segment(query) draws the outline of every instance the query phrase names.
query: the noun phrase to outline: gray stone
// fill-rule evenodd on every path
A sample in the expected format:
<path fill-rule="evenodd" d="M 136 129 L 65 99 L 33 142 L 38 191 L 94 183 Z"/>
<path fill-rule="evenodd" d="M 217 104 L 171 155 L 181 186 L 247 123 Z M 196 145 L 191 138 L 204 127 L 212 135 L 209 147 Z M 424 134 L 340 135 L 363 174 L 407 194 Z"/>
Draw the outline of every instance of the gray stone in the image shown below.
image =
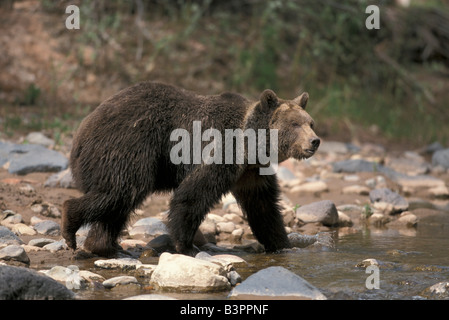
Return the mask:
<path fill-rule="evenodd" d="M 156 218 L 148 217 L 149 218 L 144 218 L 137 221 L 133 226 L 131 230 L 129 230 L 129 235 L 133 236 L 135 235 L 154 236 L 158 236 L 164 234 L 169 234 L 168 230 L 164 222 Z"/>
<path fill-rule="evenodd" d="M 18 237 L 10 230 L 6 227 L 2 226 L 0 226 L 0 245 L 18 245 L 23 244 L 23 241 Z"/>
<path fill-rule="evenodd" d="M 0 300 L 66 300 L 75 298 L 75 294 L 63 285 L 54 280 L 35 271 L 26 268 L 0 265 Z"/>
<path fill-rule="evenodd" d="M 29 264 L 30 260 L 24 248 L 20 246 L 16 245 L 10 245 L 0 250 L 0 260 L 11 261 L 16 261 L 20 263 Z"/>
<path fill-rule="evenodd" d="M 329 200 L 323 200 L 302 206 L 296 209 L 296 218 L 300 220 L 305 223 L 310 223 L 319 222 L 326 226 L 330 226 L 334 225 L 338 223 L 338 213 L 334 203 Z"/>
<path fill-rule="evenodd" d="M 408 210 L 409 205 L 406 199 L 401 196 L 397 193 L 387 188 L 382 188 L 380 189 L 375 189 L 370 192 L 369 196 L 371 202 L 375 208 L 385 213 L 393 214 L 402 212 Z"/>
<path fill-rule="evenodd" d="M 435 166 L 440 166 L 446 169 L 449 169 L 449 148 L 447 149 L 439 150 L 434 153 L 432 157 L 432 165 Z"/>
<path fill-rule="evenodd" d="M 53 242 L 45 245 L 43 247 L 44 249 L 49 251 L 53 253 L 58 251 L 68 249 L 68 247 L 66 244 L 64 239 L 61 239 L 63 240 Z M 78 240 L 77 243 L 79 243 Z"/>
<path fill-rule="evenodd" d="M 0 142 L 0 167 L 6 163 L 9 162 L 8 170 L 10 173 L 22 175 L 34 172 L 57 172 L 66 169 L 68 165 L 68 159 L 60 153 L 56 151 L 48 149 L 40 145 L 31 144 L 25 145 L 14 144 L 6 142 Z"/>
<path fill-rule="evenodd" d="M 31 239 L 28 243 L 28 245 L 34 246 L 41 247 L 41 248 L 48 244 L 56 242 L 56 240 L 47 238 L 38 238 L 36 239 Z"/>
<path fill-rule="evenodd" d="M 325 300 L 326 298 L 318 289 L 301 277 L 282 267 L 270 267 L 257 272 L 250 276 L 239 285 L 232 290 L 228 297 L 231 299 L 248 299 L 252 300 L 259 299 L 277 299 L 320 300 Z"/>
<path fill-rule="evenodd" d="M 46 235 L 55 236 L 59 236 L 60 234 L 60 228 L 59 224 L 53 221 L 49 220 L 45 220 L 40 222 L 39 222 L 34 225 L 34 228 L 38 233 Z"/>

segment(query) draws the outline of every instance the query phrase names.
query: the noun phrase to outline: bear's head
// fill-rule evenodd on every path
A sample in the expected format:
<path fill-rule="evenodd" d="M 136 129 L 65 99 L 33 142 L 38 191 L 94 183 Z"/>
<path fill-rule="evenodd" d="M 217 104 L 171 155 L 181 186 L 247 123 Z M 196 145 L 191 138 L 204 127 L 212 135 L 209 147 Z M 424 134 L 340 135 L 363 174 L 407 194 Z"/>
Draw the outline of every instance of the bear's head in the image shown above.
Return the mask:
<path fill-rule="evenodd" d="M 287 100 L 279 99 L 275 93 L 271 90 L 267 89 L 261 94 L 260 101 L 260 107 L 271 115 L 269 122 L 269 129 L 278 129 L 278 161 L 281 162 L 289 158 L 294 158 L 300 160 L 311 157 L 316 151 L 320 144 L 320 140 L 314 131 L 314 122 L 311 116 L 305 111 L 309 96 L 308 93 L 305 92 L 293 100 Z"/>

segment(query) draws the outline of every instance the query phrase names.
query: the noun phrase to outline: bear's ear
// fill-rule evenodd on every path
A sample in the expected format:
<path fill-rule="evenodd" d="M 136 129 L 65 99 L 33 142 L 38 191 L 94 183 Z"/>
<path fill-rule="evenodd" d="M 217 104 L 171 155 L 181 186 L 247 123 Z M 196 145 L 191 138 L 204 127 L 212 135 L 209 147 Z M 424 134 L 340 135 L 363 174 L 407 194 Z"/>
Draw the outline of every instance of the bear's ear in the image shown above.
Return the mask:
<path fill-rule="evenodd" d="M 273 109 L 277 107 L 278 105 L 278 98 L 276 94 L 271 90 L 269 89 L 267 89 L 263 91 L 261 95 L 260 100 L 262 107 L 266 109 Z"/>
<path fill-rule="evenodd" d="M 305 109 L 309 98 L 309 95 L 306 91 L 299 96 L 293 100 L 296 104 L 298 104 L 301 108 Z"/>

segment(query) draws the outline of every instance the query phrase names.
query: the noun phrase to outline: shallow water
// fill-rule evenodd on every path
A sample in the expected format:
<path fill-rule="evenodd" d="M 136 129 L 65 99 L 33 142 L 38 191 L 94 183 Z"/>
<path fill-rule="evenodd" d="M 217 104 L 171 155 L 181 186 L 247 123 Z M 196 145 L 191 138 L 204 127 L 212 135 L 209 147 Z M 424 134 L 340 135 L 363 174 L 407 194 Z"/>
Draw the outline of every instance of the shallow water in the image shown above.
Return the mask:
<path fill-rule="evenodd" d="M 301 249 L 275 254 L 253 254 L 245 253 L 237 254 L 248 262 L 249 266 L 237 268 L 237 271 L 244 279 L 261 269 L 273 266 L 282 266 L 304 278 L 320 290 L 330 299 L 407 299 L 436 298 L 427 294 L 425 289 L 439 282 L 449 281 L 449 213 L 443 212 L 421 219 L 417 229 L 387 229 L 367 228 L 355 233 L 342 236 L 337 229 L 334 234 L 336 249 L 332 250 Z M 162 294 L 179 299 L 226 299 L 229 292 L 209 293 L 210 294 L 157 292 L 148 286 L 134 288 L 105 290 L 82 290 L 78 292 L 81 299 L 120 299 L 134 295 L 154 293 Z M 366 280 L 371 274 L 366 272 L 365 267 L 357 267 L 364 259 L 376 259 L 379 263 L 379 289 L 368 289 L 365 284 Z M 93 261 L 86 261 L 84 267 L 98 273 L 98 268 L 92 268 Z M 146 263 L 157 263 L 157 257 L 153 260 Z M 109 271 L 108 277 L 114 276 L 113 272 Z"/>

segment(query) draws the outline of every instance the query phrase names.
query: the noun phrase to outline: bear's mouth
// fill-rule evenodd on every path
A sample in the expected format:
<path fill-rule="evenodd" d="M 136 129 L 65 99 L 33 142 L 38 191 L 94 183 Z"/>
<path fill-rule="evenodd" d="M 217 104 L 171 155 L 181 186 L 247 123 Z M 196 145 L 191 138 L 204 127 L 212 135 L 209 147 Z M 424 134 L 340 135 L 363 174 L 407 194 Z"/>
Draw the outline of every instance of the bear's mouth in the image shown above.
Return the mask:
<path fill-rule="evenodd" d="M 316 149 L 305 149 L 304 152 L 307 158 L 313 156 L 316 151 Z"/>

